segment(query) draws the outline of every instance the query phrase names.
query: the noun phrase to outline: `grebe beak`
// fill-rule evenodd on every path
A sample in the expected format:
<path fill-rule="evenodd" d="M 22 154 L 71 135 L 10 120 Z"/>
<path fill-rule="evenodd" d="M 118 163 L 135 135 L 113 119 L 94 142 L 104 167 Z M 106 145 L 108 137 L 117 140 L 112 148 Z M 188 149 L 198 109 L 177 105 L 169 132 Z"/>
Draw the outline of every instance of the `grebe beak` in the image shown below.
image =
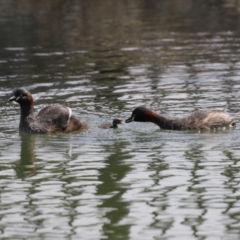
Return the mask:
<path fill-rule="evenodd" d="M 14 96 L 9 99 L 10 102 L 15 101 L 16 101 L 16 97 Z"/>
<path fill-rule="evenodd" d="M 133 121 L 133 117 L 132 116 L 124 121 L 127 123 L 132 122 Z"/>

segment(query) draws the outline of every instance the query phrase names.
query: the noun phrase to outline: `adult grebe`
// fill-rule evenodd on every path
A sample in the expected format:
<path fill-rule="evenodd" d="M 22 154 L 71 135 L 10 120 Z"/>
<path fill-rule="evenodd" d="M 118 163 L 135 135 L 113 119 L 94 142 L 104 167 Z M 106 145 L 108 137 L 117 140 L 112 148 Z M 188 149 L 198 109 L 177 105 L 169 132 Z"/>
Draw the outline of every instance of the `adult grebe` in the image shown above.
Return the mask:
<path fill-rule="evenodd" d="M 72 110 L 66 106 L 58 105 L 51 105 L 43 108 L 36 114 L 34 114 L 34 101 L 33 97 L 30 92 L 24 88 L 20 88 L 13 91 L 13 97 L 10 98 L 9 101 L 14 101 L 20 104 L 21 113 L 20 118 L 19 130 L 29 133 L 50 133 L 63 132 L 68 133 L 76 131 L 86 130 L 89 128 L 88 124 L 84 121 L 79 121 L 76 117 L 72 116 Z"/>
<path fill-rule="evenodd" d="M 180 130 L 203 129 L 208 129 L 228 127 L 235 127 L 236 123 L 233 117 L 223 111 L 213 110 L 202 110 L 196 111 L 184 117 L 176 119 L 169 119 L 158 114 L 151 110 L 144 107 L 137 107 L 132 113 L 131 117 L 126 120 L 126 124 L 133 121 L 140 122 L 150 122 L 154 123 L 163 129 L 176 130 Z"/>

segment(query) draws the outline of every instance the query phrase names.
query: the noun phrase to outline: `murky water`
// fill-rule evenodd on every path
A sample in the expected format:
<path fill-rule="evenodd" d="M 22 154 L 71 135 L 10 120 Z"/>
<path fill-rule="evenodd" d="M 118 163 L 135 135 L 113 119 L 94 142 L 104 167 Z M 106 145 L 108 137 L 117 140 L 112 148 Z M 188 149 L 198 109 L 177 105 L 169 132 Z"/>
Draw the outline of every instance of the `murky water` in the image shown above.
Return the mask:
<path fill-rule="evenodd" d="M 238 9 L 231 1 L 223 1 L 222 6 L 213 1 L 111 1 L 101 3 L 97 1 L 86 2 L 82 1 L 42 1 L 40 5 L 25 1 L 0 1 L 0 123 L 0 239 L 9 239 L 168 239 L 240 239 L 239 191 L 240 171 L 240 124 L 235 130 L 174 132 L 160 129 L 156 125 L 145 123 L 132 123 L 120 125 L 118 129 L 102 129 L 97 126 L 104 122 L 111 122 L 114 117 L 128 118 L 136 106 L 145 105 L 162 114 L 174 118 L 202 108 L 226 109 L 230 114 L 239 119 L 240 40 L 239 36 Z M 87 119 L 92 129 L 84 133 L 45 135 L 18 134 L 19 105 L 7 102 L 12 90 L 17 87 L 27 87 L 35 97 L 36 111 L 48 104 L 57 103 L 69 106 L 77 117 Z"/>

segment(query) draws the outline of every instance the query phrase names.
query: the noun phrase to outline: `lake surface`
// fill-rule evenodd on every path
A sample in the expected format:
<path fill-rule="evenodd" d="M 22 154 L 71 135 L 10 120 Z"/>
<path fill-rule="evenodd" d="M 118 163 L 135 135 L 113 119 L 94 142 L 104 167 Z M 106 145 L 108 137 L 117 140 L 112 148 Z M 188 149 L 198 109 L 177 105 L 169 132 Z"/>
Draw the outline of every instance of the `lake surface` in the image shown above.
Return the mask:
<path fill-rule="evenodd" d="M 239 121 L 240 90 L 240 63 L 239 6 L 230 1 L 176 1 L 139 0 L 125 1 L 45 1 L 37 3 L 26 1 L 0 1 L 0 8 L 0 167 L 0 239 L 82 239 L 86 240 L 107 239 L 137 240 L 142 239 L 184 239 L 230 240 L 240 239 L 240 123 L 234 130 L 210 131 L 176 131 L 162 130 L 152 123 L 131 123 L 120 125 L 118 129 L 100 129 L 99 125 L 116 117 L 128 118 L 135 107 L 144 105 L 171 118 L 180 117 L 198 109 L 224 109 Z M 63 104 L 71 107 L 75 116 L 87 120 L 92 128 L 84 133 L 41 135 L 18 134 L 19 106 L 8 102 L 13 88 L 25 87 L 34 95 L 36 111 L 49 104 Z"/>

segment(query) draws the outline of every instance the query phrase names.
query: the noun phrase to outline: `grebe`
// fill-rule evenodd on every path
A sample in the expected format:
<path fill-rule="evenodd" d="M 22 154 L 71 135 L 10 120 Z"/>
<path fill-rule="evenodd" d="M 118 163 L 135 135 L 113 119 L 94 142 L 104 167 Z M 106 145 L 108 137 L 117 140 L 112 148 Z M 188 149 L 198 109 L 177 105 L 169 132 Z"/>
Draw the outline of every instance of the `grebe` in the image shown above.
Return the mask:
<path fill-rule="evenodd" d="M 33 97 L 29 91 L 24 88 L 19 88 L 13 91 L 13 96 L 8 101 L 14 101 L 20 104 L 20 109 L 21 109 L 19 129 L 21 131 L 29 133 L 50 133 L 63 132 L 68 133 L 76 131 L 86 130 L 89 128 L 88 124 L 84 121 L 78 120 L 76 117 L 72 116 L 72 110 L 68 107 L 60 105 L 51 105 L 47 106 L 42 109 L 36 114 L 34 114 L 34 101 Z"/>
<path fill-rule="evenodd" d="M 176 119 L 169 119 L 156 113 L 153 111 L 144 107 L 137 107 L 132 113 L 131 117 L 126 120 L 126 124 L 133 121 L 140 122 L 151 122 L 157 125 L 162 129 L 177 130 L 205 129 L 210 129 L 228 127 L 235 127 L 236 123 L 235 119 L 228 114 L 223 111 L 215 110 L 202 110 L 196 111 L 184 117 Z"/>

